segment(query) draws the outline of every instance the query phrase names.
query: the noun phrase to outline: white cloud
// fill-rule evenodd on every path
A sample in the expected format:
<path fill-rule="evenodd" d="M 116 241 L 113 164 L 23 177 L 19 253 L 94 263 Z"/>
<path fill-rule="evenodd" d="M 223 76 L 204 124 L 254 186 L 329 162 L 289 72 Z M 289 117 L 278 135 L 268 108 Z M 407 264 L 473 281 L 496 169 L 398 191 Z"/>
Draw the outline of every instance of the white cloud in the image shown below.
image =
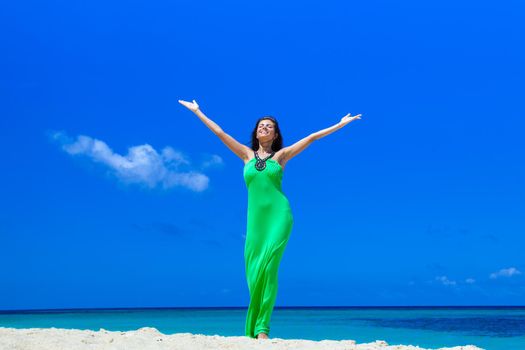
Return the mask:
<path fill-rule="evenodd" d="M 210 167 L 223 164 L 223 161 L 221 157 L 217 155 L 210 155 L 209 158 L 202 162 L 201 167 L 204 168 Z"/>
<path fill-rule="evenodd" d="M 151 188 L 158 186 L 166 189 L 176 186 L 181 186 L 197 192 L 205 190 L 209 183 L 209 177 L 197 171 L 181 171 L 180 166 L 190 166 L 190 162 L 184 154 L 170 147 L 165 147 L 160 153 L 148 144 L 129 147 L 126 156 L 115 153 L 105 142 L 80 134 L 76 139 L 72 139 L 62 132 L 54 132 L 50 136 L 60 143 L 64 151 L 71 155 L 81 155 L 89 157 L 94 161 L 105 165 L 116 176 L 125 183 L 139 183 Z M 223 162 L 219 156 L 213 156 L 216 162 Z"/>
<path fill-rule="evenodd" d="M 517 269 L 515 267 L 511 267 L 506 269 L 501 269 L 497 272 L 491 273 L 490 276 L 491 279 L 495 279 L 499 277 L 509 277 L 520 274 L 522 273 Z"/>
<path fill-rule="evenodd" d="M 435 279 L 442 283 L 444 285 L 456 285 L 456 282 L 451 280 L 449 280 L 447 276 L 437 276 Z"/>
<path fill-rule="evenodd" d="M 475 279 L 471 278 L 467 278 L 465 281 L 466 283 L 471 284 L 475 283 Z"/>
<path fill-rule="evenodd" d="M 181 164 L 190 164 L 189 160 L 186 157 L 183 153 L 176 150 L 171 147 L 167 146 L 162 151 L 162 156 L 166 163 Z"/>

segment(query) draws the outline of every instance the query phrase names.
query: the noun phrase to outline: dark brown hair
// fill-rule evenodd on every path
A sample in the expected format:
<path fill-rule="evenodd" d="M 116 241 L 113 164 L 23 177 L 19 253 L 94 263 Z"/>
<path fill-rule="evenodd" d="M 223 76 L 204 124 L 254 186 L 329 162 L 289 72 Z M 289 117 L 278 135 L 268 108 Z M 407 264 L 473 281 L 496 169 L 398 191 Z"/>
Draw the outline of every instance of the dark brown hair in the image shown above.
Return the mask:
<path fill-rule="evenodd" d="M 277 121 L 274 117 L 268 115 L 260 118 L 257 121 L 251 135 L 251 146 L 252 150 L 257 151 L 259 148 L 259 142 L 256 136 L 258 127 L 260 121 L 265 120 L 271 120 L 274 124 L 274 131 L 278 136 L 273 142 L 271 147 L 272 151 L 276 152 L 283 148 L 283 140 L 279 125 Z"/>

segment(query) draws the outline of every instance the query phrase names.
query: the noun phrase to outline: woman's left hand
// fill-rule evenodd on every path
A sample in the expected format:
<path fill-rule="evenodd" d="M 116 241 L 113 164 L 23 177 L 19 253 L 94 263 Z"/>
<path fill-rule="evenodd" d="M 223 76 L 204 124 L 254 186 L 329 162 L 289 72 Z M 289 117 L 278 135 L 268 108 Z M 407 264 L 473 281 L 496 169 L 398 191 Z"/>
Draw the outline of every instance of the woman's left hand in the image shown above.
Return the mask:
<path fill-rule="evenodd" d="M 351 115 L 349 112 L 347 115 L 342 118 L 339 124 L 342 126 L 344 126 L 349 123 L 357 119 L 361 119 L 361 114 L 359 114 L 355 116 L 351 116 Z"/>

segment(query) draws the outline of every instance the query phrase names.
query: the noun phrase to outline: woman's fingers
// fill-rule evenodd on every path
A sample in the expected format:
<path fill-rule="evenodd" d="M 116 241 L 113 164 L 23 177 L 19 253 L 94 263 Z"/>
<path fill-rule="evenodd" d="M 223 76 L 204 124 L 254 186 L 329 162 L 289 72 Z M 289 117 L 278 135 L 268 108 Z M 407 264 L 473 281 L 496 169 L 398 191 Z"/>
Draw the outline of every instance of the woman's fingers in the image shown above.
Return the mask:
<path fill-rule="evenodd" d="M 192 107 L 193 104 L 190 102 L 182 100 L 178 100 L 178 102 L 188 108 Z"/>
<path fill-rule="evenodd" d="M 357 119 L 361 119 L 361 114 L 360 114 L 353 116 L 352 117 L 351 113 L 349 113 L 342 118 L 342 123 L 343 121 L 345 126 L 346 124 L 347 123 Z"/>
<path fill-rule="evenodd" d="M 198 110 L 199 108 L 199 106 L 194 99 L 193 102 L 190 102 L 182 100 L 178 100 L 178 102 L 190 110 L 194 112 Z"/>

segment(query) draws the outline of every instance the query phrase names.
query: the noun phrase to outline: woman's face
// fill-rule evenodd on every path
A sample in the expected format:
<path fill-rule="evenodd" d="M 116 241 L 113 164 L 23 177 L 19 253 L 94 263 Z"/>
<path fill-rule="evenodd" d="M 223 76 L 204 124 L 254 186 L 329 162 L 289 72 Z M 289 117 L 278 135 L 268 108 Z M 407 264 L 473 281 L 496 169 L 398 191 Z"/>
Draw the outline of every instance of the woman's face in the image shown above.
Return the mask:
<path fill-rule="evenodd" d="M 259 122 L 257 132 L 257 139 L 261 142 L 271 141 L 275 139 L 277 136 L 275 132 L 274 124 L 272 120 L 264 119 Z"/>

